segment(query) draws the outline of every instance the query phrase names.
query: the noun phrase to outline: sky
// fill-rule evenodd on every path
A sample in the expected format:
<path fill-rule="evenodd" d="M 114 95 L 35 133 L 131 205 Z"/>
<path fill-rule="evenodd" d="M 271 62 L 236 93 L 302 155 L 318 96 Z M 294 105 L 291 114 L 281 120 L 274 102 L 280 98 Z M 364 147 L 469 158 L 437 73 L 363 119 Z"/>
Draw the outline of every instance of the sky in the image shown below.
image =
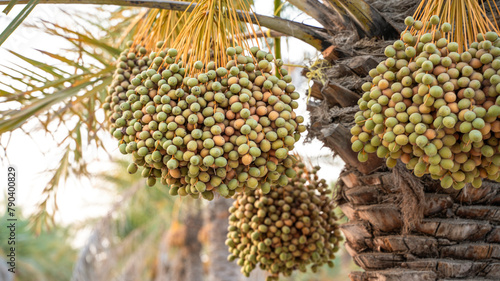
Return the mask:
<path fill-rule="evenodd" d="M 33 213 L 41 199 L 41 192 L 52 175 L 48 170 L 56 168 L 59 159 L 61 155 L 51 136 L 40 132 L 32 134 L 32 139 L 19 131 L 15 131 L 8 145 L 7 151 L 8 159 L 0 151 L 0 180 L 0 186 L 5 187 L 7 165 L 13 165 L 18 171 L 18 190 L 16 203 L 23 209 L 24 214 Z M 102 186 L 102 182 L 94 177 L 90 178 L 70 178 L 59 190 L 57 202 L 59 209 L 56 216 L 56 221 L 64 225 L 72 223 L 83 223 L 86 219 L 104 215 L 108 210 L 112 202 L 117 201 L 116 194 Z M 22 62 L 6 50 L 14 50 L 26 56 L 47 62 L 51 61 L 41 55 L 36 49 L 59 53 L 67 46 L 66 42 L 36 31 L 26 27 L 19 27 L 0 48 L 0 65 Z M 323 148 L 321 142 L 315 139 L 312 143 L 296 145 L 296 151 L 300 154 L 311 158 L 313 164 L 322 166 L 319 175 L 329 181 L 335 181 L 343 164 L 339 158 L 333 159 L 329 157 L 333 153 L 327 148 Z M 31 24 L 38 23 L 42 20 L 54 21 L 62 25 L 71 23 L 71 13 L 80 12 L 95 12 L 95 7 L 87 5 L 45 5 L 39 4 L 29 16 L 26 22 Z M 314 48 L 294 38 L 286 38 L 282 44 L 282 53 L 284 62 L 291 64 L 304 64 L 304 58 L 316 58 L 319 54 Z M 91 147 L 86 153 L 85 157 L 96 160 L 90 167 L 91 174 L 95 175 L 103 171 L 112 171 L 114 167 L 108 155 Z M 294 84 L 302 96 L 297 114 L 304 115 L 307 124 L 309 119 L 304 98 L 307 94 L 307 80 L 299 74 L 301 69 L 297 68 L 292 75 Z M 305 15 L 289 9 L 284 11 L 282 15 L 291 19 L 313 25 L 317 25 L 316 21 Z M 272 15 L 273 7 L 273 1 L 255 0 L 260 14 Z M 19 4 L 8 15 L 0 14 L 0 30 L 4 29 L 17 13 L 23 8 Z M 114 159 L 125 159 L 116 148 L 116 141 L 109 136 L 105 142 L 108 149 Z M 37 122 L 30 122 L 25 128 L 29 131 L 36 129 Z M 88 228 L 80 234 L 79 241 L 83 241 L 90 232 Z M 7 83 L 15 83 L 8 77 L 0 76 L 0 82 Z M 0 202 L 5 202 L 5 191 L 1 190 L 0 195 Z M 7 141 L 6 135 L 1 135 L 0 141 L 4 146 Z M 55 133 L 56 138 L 64 137 L 64 132 Z M 86 26 L 80 27 L 68 26 L 72 28 L 93 28 Z M 318 156 L 324 156 L 318 160 Z"/>

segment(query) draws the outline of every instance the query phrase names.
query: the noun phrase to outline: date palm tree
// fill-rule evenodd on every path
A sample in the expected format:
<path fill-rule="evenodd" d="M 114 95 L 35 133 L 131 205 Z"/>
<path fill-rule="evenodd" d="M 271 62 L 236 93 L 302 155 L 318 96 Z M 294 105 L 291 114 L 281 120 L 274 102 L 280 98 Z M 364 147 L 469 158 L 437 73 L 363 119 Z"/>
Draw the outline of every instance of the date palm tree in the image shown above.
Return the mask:
<path fill-rule="evenodd" d="M 339 183 L 339 204 L 350 221 L 341 226 L 347 239 L 346 246 L 354 259 L 365 271 L 352 273 L 351 280 L 421 280 L 486 279 L 497 280 L 500 276 L 499 250 L 500 236 L 497 193 L 500 187 L 497 183 L 487 183 L 484 188 L 476 190 L 466 188 L 461 191 L 448 191 L 436 186 L 435 181 L 423 182 L 399 167 L 390 172 L 375 156 L 365 163 L 360 163 L 350 149 L 348 125 L 352 120 L 361 91 L 361 84 L 369 79 L 368 72 L 383 59 L 383 48 L 397 38 L 404 28 L 403 19 L 414 12 L 418 1 L 338 0 L 289 0 L 288 2 L 313 18 L 324 27 L 319 28 L 280 18 L 259 15 L 257 8 L 251 19 L 276 32 L 276 36 L 293 36 L 310 44 L 323 53 L 323 59 L 316 62 L 303 73 L 313 82 L 309 95 L 316 100 L 310 102 L 311 122 L 308 135 L 319 139 L 347 164 Z M 15 101 L 21 104 L 20 110 L 0 112 L 0 135 L 20 128 L 28 120 L 39 117 L 43 127 L 66 114 L 80 118 L 82 122 L 71 128 L 69 136 L 77 143 L 69 147 L 45 194 L 52 194 L 60 178 L 70 172 L 85 173 L 85 162 L 82 156 L 81 138 L 75 137 L 83 132 L 98 143 L 97 132 L 106 126 L 96 121 L 95 113 L 103 99 L 105 86 L 110 82 L 111 61 L 118 53 L 117 49 L 85 34 L 79 34 L 78 40 L 70 39 L 82 51 L 95 56 L 101 66 L 86 66 L 57 57 L 60 61 L 84 72 L 71 76 L 54 67 L 34 61 L 16 54 L 54 78 L 45 80 L 26 70 L 20 70 L 30 90 L 11 89 L 2 92 L 3 102 Z M 157 0 L 134 1 L 120 0 L 93 1 L 79 0 L 81 4 L 104 4 L 178 10 L 192 9 L 186 3 Z M 66 0 L 0 1 L 0 4 L 16 3 L 28 3 L 28 7 L 38 4 L 75 2 Z M 80 46 L 80 42 L 105 50 L 105 59 Z M 4 34 L 8 35 L 29 11 L 29 7 Z M 57 34 L 60 27 L 49 26 L 48 31 Z M 75 155 L 75 164 L 69 162 L 70 155 Z M 72 87 L 63 87 L 64 82 L 72 82 Z M 34 94 L 42 92 L 42 99 Z M 48 216 L 43 211 L 38 217 Z M 66 28 L 65 32 L 73 32 Z"/>

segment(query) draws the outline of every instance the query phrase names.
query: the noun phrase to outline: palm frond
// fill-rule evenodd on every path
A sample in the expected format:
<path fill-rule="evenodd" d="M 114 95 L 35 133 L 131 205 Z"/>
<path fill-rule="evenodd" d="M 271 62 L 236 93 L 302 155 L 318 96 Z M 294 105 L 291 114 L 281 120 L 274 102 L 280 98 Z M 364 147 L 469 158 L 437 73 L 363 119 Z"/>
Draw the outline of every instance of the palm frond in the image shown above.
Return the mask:
<path fill-rule="evenodd" d="M 98 84 L 98 82 L 102 82 L 102 78 L 97 78 L 92 81 L 88 81 L 91 79 L 87 77 L 80 80 L 78 84 L 74 84 L 70 87 L 45 96 L 30 103 L 24 106 L 22 109 L 13 111 L 0 111 L 0 134 L 17 129 L 25 123 L 30 118 L 41 115 L 54 106 L 66 101 L 68 99 L 74 97 L 89 86 L 95 86 L 97 83 L 99 86 L 94 87 L 92 91 L 88 91 L 93 93 L 99 90 L 103 90 L 102 83 Z M 49 84 L 55 84 L 59 85 L 76 78 L 82 75 L 76 75 L 66 79 L 61 79 L 62 81 L 57 80 Z M 52 85 L 48 85 L 48 87 L 52 87 Z M 30 94 L 26 92 L 22 94 Z M 69 107 L 63 107 L 67 109 Z"/>
<path fill-rule="evenodd" d="M 11 22 L 0 35 L 0 47 L 7 39 L 17 28 L 31 12 L 35 7 L 38 4 L 39 0 L 30 0 L 26 5 L 21 11 Z M 4 11 L 5 13 L 9 12 L 11 8 L 15 5 L 17 1 L 10 1 L 8 5 Z"/>
<path fill-rule="evenodd" d="M 15 5 L 17 4 L 18 0 L 11 0 L 2 12 L 6 14 L 8 14 Z"/>
<path fill-rule="evenodd" d="M 120 54 L 120 50 L 111 46 L 110 44 L 101 40 L 95 38 L 87 31 L 88 35 L 84 33 L 75 31 L 69 28 L 53 23 L 46 21 L 41 21 L 47 25 L 51 25 L 57 30 L 68 33 L 70 36 L 73 35 L 77 37 L 75 38 L 71 37 L 67 37 L 73 42 L 78 42 L 84 44 L 88 47 L 99 48 L 113 56 L 117 56 Z"/>
<path fill-rule="evenodd" d="M 103 114 L 101 105 L 106 95 L 106 88 L 110 84 L 114 67 L 112 63 L 120 51 L 111 43 L 122 34 L 116 30 L 106 34 L 107 39 L 94 38 L 89 31 L 80 32 L 42 20 L 42 25 L 29 27 L 66 40 L 73 47 L 60 53 L 53 53 L 39 49 L 42 58 L 33 59 L 13 51 L 8 51 L 23 64 L 2 65 L 0 74 L 10 77 L 10 82 L 1 82 L 4 86 L 0 92 L 0 105 L 4 105 L 0 111 L 0 136 L 7 136 L 17 129 L 29 134 L 35 131 L 44 131 L 50 135 L 55 131 L 63 130 L 65 137 L 61 138 L 54 137 L 54 147 L 60 147 L 62 152 L 56 169 L 47 171 L 53 175 L 43 191 L 41 200 L 31 225 L 39 232 L 42 228 L 53 224 L 53 216 L 57 210 L 56 197 L 58 187 L 71 175 L 88 176 L 87 167 L 90 160 L 84 157 L 85 151 L 90 145 L 106 150 L 103 144 L 104 130 L 107 126 L 107 121 L 102 119 Z M 29 122 L 35 119 L 39 122 Z"/>
<path fill-rule="evenodd" d="M 45 82 L 49 80 L 45 77 L 37 73 L 32 70 L 23 68 L 23 67 L 18 64 L 14 63 L 12 63 L 12 66 L 14 67 L 10 67 L 7 65 L 2 65 L 2 67 L 4 67 L 8 69 L 10 71 L 17 72 L 23 75 L 24 76 L 29 78 L 35 81 L 41 82 Z M 27 72 L 25 73 L 29 73 L 31 74 L 26 74 L 22 72 L 25 71 Z"/>
<path fill-rule="evenodd" d="M 14 51 L 9 50 L 10 53 L 15 56 L 34 67 L 35 67 L 41 71 L 42 71 L 53 76 L 53 78 L 63 78 L 65 74 L 69 76 L 70 73 L 52 65 L 33 59 L 27 57 L 21 54 Z"/>
<path fill-rule="evenodd" d="M 72 60 L 68 59 L 63 56 L 45 51 L 44 50 L 36 49 L 38 51 L 43 54 L 53 58 L 77 69 L 88 72 L 90 69 Z"/>

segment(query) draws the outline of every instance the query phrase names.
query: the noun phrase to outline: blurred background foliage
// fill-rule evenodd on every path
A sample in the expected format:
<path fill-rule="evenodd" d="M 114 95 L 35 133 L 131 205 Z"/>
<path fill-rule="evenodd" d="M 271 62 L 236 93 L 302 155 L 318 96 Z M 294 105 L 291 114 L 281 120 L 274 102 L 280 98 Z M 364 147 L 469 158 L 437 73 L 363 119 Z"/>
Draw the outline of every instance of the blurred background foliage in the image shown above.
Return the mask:
<path fill-rule="evenodd" d="M 19 213 L 23 210 L 17 209 L 16 234 L 16 245 L 7 245 L 7 238 L 10 234 L 10 230 L 4 225 L 0 230 L 0 237 L 2 241 L 0 244 L 0 255 L 4 260 L 10 252 L 10 247 L 15 247 L 16 259 L 16 275 L 14 280 L 25 281 L 66 281 L 71 278 L 73 266 L 77 258 L 78 250 L 72 247 L 71 242 L 74 232 L 71 226 L 63 227 L 61 225 L 49 232 L 43 232 L 38 235 L 28 226 L 30 220 Z M 2 222 L 6 222 L 9 217 L 6 213 L 2 213 L 0 218 Z M 5 261 L 2 259 L 2 269 L 5 270 Z M 6 201 L 0 204 L 6 206 Z M 11 275 L 7 272 L 6 277 Z M 7 211 L 2 208 L 2 212 Z"/>

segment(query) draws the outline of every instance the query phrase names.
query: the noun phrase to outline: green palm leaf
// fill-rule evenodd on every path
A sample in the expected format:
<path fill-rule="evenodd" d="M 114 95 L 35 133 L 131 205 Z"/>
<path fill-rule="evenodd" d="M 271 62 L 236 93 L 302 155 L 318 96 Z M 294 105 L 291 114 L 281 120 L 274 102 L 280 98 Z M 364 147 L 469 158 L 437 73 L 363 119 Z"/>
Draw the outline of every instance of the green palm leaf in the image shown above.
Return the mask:
<path fill-rule="evenodd" d="M 61 102 L 78 94 L 79 92 L 87 87 L 96 83 L 96 81 L 89 81 L 85 81 L 73 87 L 68 88 L 47 96 L 32 103 L 24 107 L 20 110 L 8 112 L 11 114 L 5 114 L 0 122 L 0 134 L 4 133 L 8 131 L 12 131 L 19 127 L 27 121 L 30 117 L 39 115 L 47 110 L 53 106 Z M 101 81 L 103 79 L 98 79 L 97 81 Z M 60 81 L 56 82 L 64 83 Z M 84 79 L 89 80 L 89 78 Z"/>
<path fill-rule="evenodd" d="M 111 46 L 105 42 L 95 38 L 88 31 L 89 35 L 79 32 L 73 30 L 47 21 L 43 21 L 44 23 L 52 25 L 55 28 L 67 33 L 71 35 L 76 35 L 78 38 L 73 38 L 69 37 L 73 42 L 77 42 L 82 43 L 88 46 L 100 48 L 104 50 L 108 53 L 114 56 L 118 56 L 120 54 L 120 50 Z"/>
<path fill-rule="evenodd" d="M 16 52 L 9 50 L 8 50 L 10 53 L 24 61 L 34 67 L 46 73 L 51 75 L 55 78 L 63 78 L 65 73 L 69 75 L 70 73 L 67 72 L 51 65 L 32 59 L 31 59 Z"/>
<path fill-rule="evenodd" d="M 17 5 L 18 0 L 11 0 L 4 10 L 2 12 L 6 14 L 8 14 L 12 8 L 13 8 L 16 3 Z"/>
<path fill-rule="evenodd" d="M 27 4 L 22 10 L 12 21 L 0 35 L 0 47 L 6 40 L 15 30 L 26 18 L 31 12 L 37 4 L 38 4 L 39 0 L 30 0 Z M 15 4 L 18 1 L 11 1 L 8 5 L 4 11 L 4 13 L 8 13 Z"/>

